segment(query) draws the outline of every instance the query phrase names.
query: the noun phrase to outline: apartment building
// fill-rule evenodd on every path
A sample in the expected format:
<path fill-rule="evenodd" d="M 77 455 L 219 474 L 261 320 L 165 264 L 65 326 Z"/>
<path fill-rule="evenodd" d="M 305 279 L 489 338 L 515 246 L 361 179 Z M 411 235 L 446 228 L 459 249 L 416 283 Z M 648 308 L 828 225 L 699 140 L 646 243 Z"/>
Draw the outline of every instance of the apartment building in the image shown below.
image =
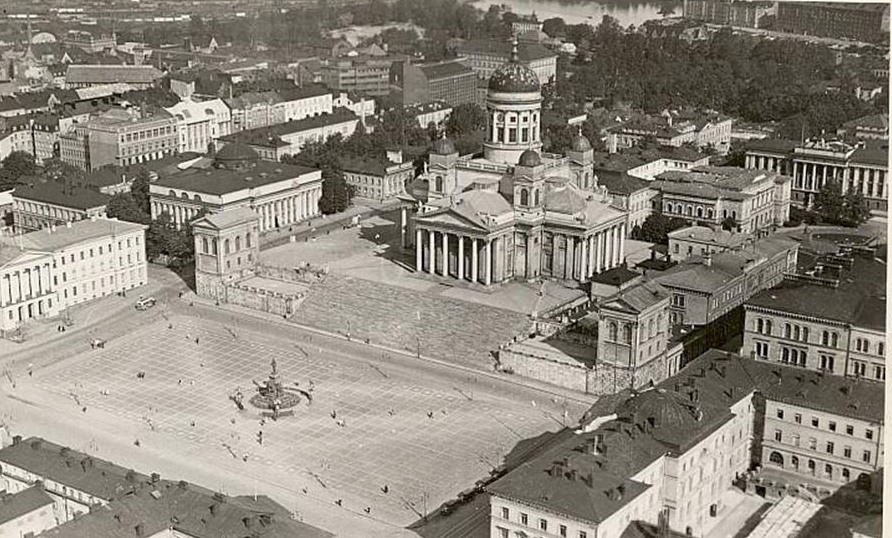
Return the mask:
<path fill-rule="evenodd" d="M 73 65 L 68 65 L 65 75 L 65 87 L 70 88 L 84 88 L 114 84 L 127 84 L 136 89 L 145 89 L 153 87 L 162 77 L 163 73 L 151 65 L 94 64 L 90 65 Z"/>
<path fill-rule="evenodd" d="M 889 140 L 889 118 L 888 114 L 874 114 L 855 119 L 845 123 L 837 131 L 837 135 L 857 140 Z"/>
<path fill-rule="evenodd" d="M 323 60 L 320 69 L 322 83 L 332 90 L 340 90 L 360 92 L 370 95 L 387 95 L 390 91 L 390 70 L 392 65 L 398 58 L 391 56 L 382 57 L 374 56 L 348 56 L 350 57 L 332 58 Z"/>
<path fill-rule="evenodd" d="M 77 47 L 88 53 L 100 53 L 108 49 L 113 51 L 117 46 L 115 33 L 110 34 L 100 34 L 96 36 L 89 32 L 78 30 L 69 30 L 62 38 L 62 43 L 67 46 Z"/>
<path fill-rule="evenodd" d="M 793 178 L 791 201 L 796 205 L 807 208 L 812 206 L 816 195 L 830 178 L 837 180 L 845 193 L 854 188 L 862 193 L 869 209 L 883 211 L 888 208 L 888 146 L 880 141 L 862 141 L 853 145 L 839 140 L 819 139 L 807 140 L 803 143 L 787 140 L 766 140 L 753 140 L 747 146 L 745 162 L 746 168 L 780 172 Z"/>
<path fill-rule="evenodd" d="M 671 261 L 680 262 L 692 256 L 702 256 L 724 252 L 732 250 L 745 248 L 747 244 L 753 242 L 753 235 L 726 230 L 719 227 L 689 226 L 668 233 L 668 256 Z"/>
<path fill-rule="evenodd" d="M 886 41 L 889 36 L 889 6 L 883 3 L 813 2 L 779 2 L 777 9 L 777 18 L 774 29 L 784 32 L 823 37 L 852 39 L 868 42 Z"/>
<path fill-rule="evenodd" d="M 1 538 L 14 538 L 22 536 L 34 536 L 57 525 L 52 509 L 53 501 L 39 484 L 13 494 L 5 492 L 0 493 L 0 532 Z"/>
<path fill-rule="evenodd" d="M 451 106 L 469 103 L 476 103 L 477 97 L 477 73 L 464 64 L 463 60 L 451 60 L 429 64 L 412 64 L 408 62 L 394 62 L 390 75 L 392 84 L 402 89 L 402 102 L 403 106 L 436 101 L 442 101 Z"/>
<path fill-rule="evenodd" d="M 791 178 L 769 171 L 748 170 L 732 167 L 703 166 L 687 171 L 673 171 L 661 173 L 650 187 L 660 193 L 656 203 L 663 215 L 693 220 L 701 224 L 711 226 L 720 225 L 729 217 L 735 221 L 740 232 L 757 234 L 781 225 L 789 219 L 791 196 Z"/>
<path fill-rule="evenodd" d="M 219 98 L 206 101 L 194 101 L 187 98 L 173 106 L 163 109 L 175 119 L 179 141 L 178 152 L 187 152 L 206 153 L 211 144 L 221 137 L 230 134 L 232 129 L 232 120 L 229 107 Z"/>
<path fill-rule="evenodd" d="M 686 325 L 699 326 L 708 324 L 741 305 L 752 296 L 781 282 L 785 274 L 796 272 L 799 242 L 780 235 L 773 235 L 749 243 L 743 248 L 713 254 L 707 253 L 690 256 L 680 264 L 653 278 L 672 293 L 669 315 L 671 325 Z"/>
<path fill-rule="evenodd" d="M 778 286 L 754 295 L 744 305 L 746 314 L 744 332 L 743 353 L 757 360 L 793 365 L 803 369 L 835 375 L 884 382 L 886 373 L 885 356 L 886 335 L 885 328 L 885 265 L 872 258 L 857 256 L 827 261 L 843 264 L 819 273 L 813 278 L 802 277 L 785 281 Z"/>
<path fill-rule="evenodd" d="M 732 119 L 723 115 L 685 111 L 680 113 L 666 111 L 661 116 L 641 116 L 623 122 L 607 129 L 607 142 L 608 150 L 613 152 L 619 149 L 633 147 L 645 138 L 654 138 L 660 145 L 680 147 L 686 144 L 692 144 L 699 148 L 711 147 L 719 153 L 725 153 L 729 150 L 733 123 Z"/>

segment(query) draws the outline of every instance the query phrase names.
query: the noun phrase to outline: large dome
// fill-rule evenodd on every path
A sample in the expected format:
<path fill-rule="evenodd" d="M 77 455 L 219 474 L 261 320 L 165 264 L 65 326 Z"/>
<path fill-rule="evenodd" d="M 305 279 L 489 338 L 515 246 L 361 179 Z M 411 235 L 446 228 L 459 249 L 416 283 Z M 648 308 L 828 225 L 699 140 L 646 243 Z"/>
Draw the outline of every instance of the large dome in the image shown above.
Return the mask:
<path fill-rule="evenodd" d="M 495 92 L 519 93 L 536 92 L 540 91 L 541 85 L 537 75 L 530 69 L 519 62 L 517 48 L 517 42 L 515 38 L 510 60 L 498 68 L 489 79 L 488 90 Z"/>
<path fill-rule="evenodd" d="M 219 150 L 214 157 L 216 165 L 221 168 L 231 169 L 244 167 L 257 162 L 260 158 L 258 153 L 248 145 L 240 143 L 228 144 Z"/>

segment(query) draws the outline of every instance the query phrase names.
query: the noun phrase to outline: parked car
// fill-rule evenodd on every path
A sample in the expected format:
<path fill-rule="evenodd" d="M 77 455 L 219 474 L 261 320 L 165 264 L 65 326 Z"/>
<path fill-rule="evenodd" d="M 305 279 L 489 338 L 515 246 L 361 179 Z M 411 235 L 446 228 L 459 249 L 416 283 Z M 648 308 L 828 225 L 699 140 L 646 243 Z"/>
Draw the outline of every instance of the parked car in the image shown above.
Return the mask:
<path fill-rule="evenodd" d="M 140 311 L 146 310 L 155 306 L 156 302 L 155 298 L 151 297 L 141 297 L 136 301 L 135 308 Z"/>

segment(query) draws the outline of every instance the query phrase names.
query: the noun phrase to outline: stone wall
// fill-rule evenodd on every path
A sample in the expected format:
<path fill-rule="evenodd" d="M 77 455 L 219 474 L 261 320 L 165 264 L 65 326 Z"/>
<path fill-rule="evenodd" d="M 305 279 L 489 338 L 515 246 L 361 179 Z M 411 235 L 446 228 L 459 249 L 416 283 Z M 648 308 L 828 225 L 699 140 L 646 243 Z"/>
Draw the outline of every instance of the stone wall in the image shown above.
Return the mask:
<path fill-rule="evenodd" d="M 257 264 L 255 268 L 255 273 L 259 276 L 275 279 L 288 282 L 296 282 L 310 284 L 318 282 L 327 275 L 328 269 L 313 266 L 309 264 L 305 264 L 297 267 L 287 268 Z"/>
<path fill-rule="evenodd" d="M 516 345 L 499 351 L 499 361 L 501 369 L 513 372 L 515 374 L 583 392 L 587 392 L 587 373 L 588 369 L 581 365 L 574 365 L 529 353 L 521 346 Z"/>
<path fill-rule="evenodd" d="M 226 302 L 269 313 L 285 316 L 291 315 L 300 302 L 306 294 L 288 295 L 282 294 L 247 286 L 236 285 L 226 286 Z"/>

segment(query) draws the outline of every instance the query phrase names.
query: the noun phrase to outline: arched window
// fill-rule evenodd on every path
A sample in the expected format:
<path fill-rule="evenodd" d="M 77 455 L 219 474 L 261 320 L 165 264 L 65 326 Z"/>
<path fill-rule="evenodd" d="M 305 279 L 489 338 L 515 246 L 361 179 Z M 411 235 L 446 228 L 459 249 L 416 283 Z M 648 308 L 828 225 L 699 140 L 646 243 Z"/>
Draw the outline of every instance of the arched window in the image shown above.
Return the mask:
<path fill-rule="evenodd" d="M 176 195 L 175 191 L 171 190 L 169 190 L 169 196 L 174 197 L 176 197 Z"/>
<path fill-rule="evenodd" d="M 823 346 L 829 346 L 830 340 L 830 335 L 829 331 L 824 330 L 822 333 L 821 342 Z"/>
<path fill-rule="evenodd" d="M 884 342 L 879 342 L 877 345 L 877 354 L 880 356 L 884 356 Z"/>
<path fill-rule="evenodd" d="M 800 327 L 799 325 L 795 325 L 793 331 L 794 339 L 796 340 L 800 340 Z"/>
<path fill-rule="evenodd" d="M 202 201 L 201 197 L 197 194 L 196 194 L 193 196 L 193 200 L 197 202 L 201 202 Z"/>
<path fill-rule="evenodd" d="M 785 323 L 784 328 L 784 338 L 788 338 L 787 339 L 791 338 L 792 332 L 792 328 L 791 324 L 787 323 Z"/>
<path fill-rule="evenodd" d="M 693 209 L 691 205 L 687 205 L 686 208 L 686 213 L 688 216 L 692 216 L 693 214 Z"/>
<path fill-rule="evenodd" d="M 760 318 L 759 317 L 756 321 L 756 331 L 759 333 L 763 333 L 764 329 L 764 320 Z"/>
<path fill-rule="evenodd" d="M 217 255 L 218 251 L 217 239 L 215 237 L 212 241 L 211 245 L 212 249 L 212 253 L 213 255 Z"/>
<path fill-rule="evenodd" d="M 224 242 L 224 254 L 226 254 L 226 255 L 230 254 L 230 244 L 229 239 L 225 239 Z"/>
<path fill-rule="evenodd" d="M 438 192 L 442 192 L 443 190 L 443 180 L 442 176 L 437 176 L 435 182 L 435 191 Z"/>
<path fill-rule="evenodd" d="M 697 207 L 696 213 L 698 218 L 702 218 L 703 216 L 703 208 L 701 207 Z"/>
<path fill-rule="evenodd" d="M 770 320 L 766 320 L 765 323 L 765 333 L 763 334 L 771 335 L 772 333 L 772 321 Z"/>
<path fill-rule="evenodd" d="M 629 324 L 625 324 L 623 327 L 623 338 L 625 342 L 631 344 L 632 340 L 632 326 Z"/>
<path fill-rule="evenodd" d="M 237 251 L 241 250 L 241 238 L 238 236 L 236 236 L 235 239 L 235 250 Z"/>
<path fill-rule="evenodd" d="M 245 240 L 246 244 L 246 248 L 251 248 L 251 235 L 250 233 L 246 233 Z"/>
<path fill-rule="evenodd" d="M 654 321 L 652 318 L 648 323 L 648 328 L 647 337 L 650 338 L 654 336 L 655 335 L 654 328 Z"/>
<path fill-rule="evenodd" d="M 617 330 L 618 328 L 616 323 L 614 322 L 610 322 L 609 327 L 609 339 L 613 341 L 617 341 Z"/>
<path fill-rule="evenodd" d="M 809 459 L 807 465 L 808 469 L 811 474 L 815 474 L 816 465 L 814 460 Z"/>
<path fill-rule="evenodd" d="M 839 340 L 839 336 L 838 333 L 834 332 L 831 335 L 831 346 L 835 348 L 838 347 Z"/>
<path fill-rule="evenodd" d="M 184 193 L 181 193 L 181 198 L 186 199 L 190 198 L 189 197 L 189 196 L 186 192 L 182 192 Z"/>
<path fill-rule="evenodd" d="M 673 205 L 671 203 L 667 203 L 666 206 L 666 212 L 668 213 L 672 213 L 673 209 Z"/>
<path fill-rule="evenodd" d="M 206 254 L 208 253 L 209 249 L 209 247 L 208 242 L 206 237 L 202 237 L 202 252 Z"/>
<path fill-rule="evenodd" d="M 713 219 L 714 215 L 714 212 L 712 208 L 708 208 L 707 211 L 707 216 L 709 219 Z"/>
<path fill-rule="evenodd" d="M 538 206 L 540 202 L 540 193 L 539 189 L 536 189 L 534 192 L 534 205 Z"/>
<path fill-rule="evenodd" d="M 799 465 L 799 460 L 797 456 L 792 456 L 791 459 L 791 465 L 793 469 L 798 471 Z"/>
<path fill-rule="evenodd" d="M 783 457 L 778 451 L 773 451 L 768 458 L 770 462 L 783 468 L 784 461 Z"/>
<path fill-rule="evenodd" d="M 809 338 L 809 330 L 807 327 L 803 327 L 802 332 L 802 341 L 807 342 L 808 342 Z"/>
<path fill-rule="evenodd" d="M 526 206 L 529 202 L 529 194 L 526 188 L 522 189 L 521 188 L 520 197 L 520 205 Z"/>

